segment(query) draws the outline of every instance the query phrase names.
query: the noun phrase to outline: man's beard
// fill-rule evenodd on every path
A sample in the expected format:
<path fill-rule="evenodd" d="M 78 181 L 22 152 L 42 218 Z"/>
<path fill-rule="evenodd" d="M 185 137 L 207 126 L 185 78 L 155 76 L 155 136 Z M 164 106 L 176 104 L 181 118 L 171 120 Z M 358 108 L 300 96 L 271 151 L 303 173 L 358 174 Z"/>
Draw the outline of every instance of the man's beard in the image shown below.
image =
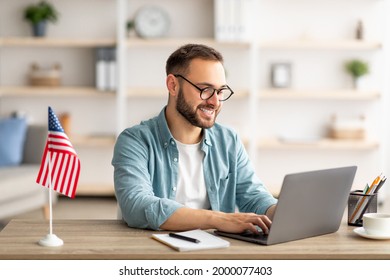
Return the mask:
<path fill-rule="evenodd" d="M 218 115 L 218 111 L 214 111 L 214 119 L 211 123 L 202 121 L 197 115 L 196 112 L 196 108 L 194 112 L 190 105 L 186 102 L 182 89 L 180 89 L 178 93 L 178 97 L 176 106 L 176 110 L 190 123 L 194 126 L 202 128 L 209 128 L 213 126 L 215 122 L 216 116 Z M 208 106 L 209 109 L 215 109 L 214 106 Z"/>

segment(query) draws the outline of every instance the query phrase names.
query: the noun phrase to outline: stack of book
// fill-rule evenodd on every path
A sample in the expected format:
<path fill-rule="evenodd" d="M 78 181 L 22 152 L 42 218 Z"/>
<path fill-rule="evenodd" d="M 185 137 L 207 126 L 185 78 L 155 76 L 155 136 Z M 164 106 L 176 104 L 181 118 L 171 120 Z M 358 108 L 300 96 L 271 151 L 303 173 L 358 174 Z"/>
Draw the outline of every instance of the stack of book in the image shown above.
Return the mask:
<path fill-rule="evenodd" d="M 115 91 L 117 88 L 117 73 L 116 52 L 116 48 L 96 48 L 95 75 L 95 85 L 98 90 L 103 91 Z"/>
<path fill-rule="evenodd" d="M 249 41 L 251 38 L 252 29 L 251 28 L 253 25 L 251 21 L 254 18 L 250 15 L 254 11 L 255 5 L 255 0 L 214 0 L 214 27 L 215 39 L 218 41 L 228 41 L 232 42 Z"/>

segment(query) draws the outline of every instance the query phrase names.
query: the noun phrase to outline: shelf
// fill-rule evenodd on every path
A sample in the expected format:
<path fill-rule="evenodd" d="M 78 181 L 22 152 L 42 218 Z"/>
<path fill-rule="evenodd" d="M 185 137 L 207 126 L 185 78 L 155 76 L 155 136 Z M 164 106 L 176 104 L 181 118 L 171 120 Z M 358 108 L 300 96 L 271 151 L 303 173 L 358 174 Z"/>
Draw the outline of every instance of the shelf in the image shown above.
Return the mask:
<path fill-rule="evenodd" d="M 360 50 L 358 51 L 367 50 L 376 50 L 382 48 L 382 44 L 380 42 L 370 41 L 346 40 L 331 40 L 327 41 L 321 40 L 297 40 L 293 41 L 274 41 L 264 42 L 259 44 L 259 49 L 269 50 L 278 49 L 283 50 L 296 49 L 309 50 L 307 49 L 316 50 Z M 126 44 L 130 48 L 135 47 L 176 47 L 190 42 L 194 42 L 208 45 L 216 47 L 236 47 L 249 49 L 251 45 L 251 42 L 218 41 L 212 38 L 170 38 L 152 39 L 128 38 Z"/>
<path fill-rule="evenodd" d="M 114 147 L 116 138 L 112 135 L 68 135 L 69 139 L 70 139 L 72 144 L 77 147 L 85 147 L 89 148 L 102 147 Z"/>
<path fill-rule="evenodd" d="M 249 48 L 251 44 L 248 42 L 219 42 L 212 38 L 171 38 L 151 39 L 131 38 L 127 40 L 126 44 L 128 48 L 139 47 L 172 47 L 176 48 L 179 46 L 190 43 L 194 43 L 203 44 L 215 47 L 226 47 L 245 48 Z"/>
<path fill-rule="evenodd" d="M 149 88 L 144 87 L 140 88 L 129 88 L 127 91 L 127 96 L 130 97 L 135 97 L 139 98 L 143 97 L 150 98 L 166 98 L 168 95 L 168 90 L 165 88 Z M 248 96 L 249 94 L 248 90 L 235 90 L 235 91 L 234 95 L 230 98 L 244 98 Z"/>
<path fill-rule="evenodd" d="M 113 185 L 105 184 L 79 184 L 76 191 L 76 196 L 115 196 L 114 186 Z"/>
<path fill-rule="evenodd" d="M 295 150 L 300 149 L 309 150 L 313 149 L 318 150 L 357 150 L 355 151 L 364 150 L 370 150 L 375 149 L 379 147 L 379 143 L 377 141 L 369 140 L 338 140 L 326 138 L 316 141 L 288 142 L 282 141 L 275 139 L 271 139 L 263 140 L 259 142 L 259 148 L 264 149 L 290 150 Z"/>
<path fill-rule="evenodd" d="M 25 37 L 9 37 L 7 38 L 0 38 L 0 46 L 7 47 L 84 47 L 88 48 L 95 47 L 112 47 L 116 45 L 116 40 L 112 39 L 92 39 L 58 38 L 46 38 L 48 37 L 43 38 Z"/>
<path fill-rule="evenodd" d="M 354 50 L 358 51 L 371 50 L 377 50 L 383 47 L 380 42 L 370 41 L 348 40 L 296 40 L 294 41 L 286 41 L 264 42 L 259 44 L 259 48 L 266 50 L 289 50 L 293 49 L 300 50 Z"/>
<path fill-rule="evenodd" d="M 105 92 L 100 91 L 93 87 L 50 87 L 14 86 L 6 87 L 0 87 L 0 96 L 5 97 L 67 97 L 111 97 L 115 96 L 115 92 L 103 91 Z"/>
<path fill-rule="evenodd" d="M 317 89 L 309 90 L 280 89 L 265 89 L 260 91 L 259 98 L 269 100 L 287 99 L 296 100 L 304 99 L 323 100 L 345 100 L 349 101 L 360 100 L 374 100 L 380 98 L 380 93 L 377 91 L 371 91 L 349 90 L 315 90 Z"/>
<path fill-rule="evenodd" d="M 127 96 L 130 97 L 137 97 L 156 98 L 164 98 L 168 96 L 168 90 L 165 88 L 149 88 L 144 87 L 140 88 L 129 88 L 127 91 Z"/>

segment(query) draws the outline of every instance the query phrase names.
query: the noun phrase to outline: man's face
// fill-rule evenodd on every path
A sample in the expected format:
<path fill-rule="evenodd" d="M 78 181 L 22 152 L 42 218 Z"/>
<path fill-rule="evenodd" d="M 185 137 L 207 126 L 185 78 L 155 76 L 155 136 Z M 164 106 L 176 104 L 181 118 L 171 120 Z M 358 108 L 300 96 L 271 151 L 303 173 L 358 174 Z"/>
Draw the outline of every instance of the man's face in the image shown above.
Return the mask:
<path fill-rule="evenodd" d="M 202 128 L 209 128 L 213 126 L 218 115 L 222 107 L 222 102 L 219 101 L 216 93 L 208 100 L 201 100 L 199 90 L 185 80 L 178 78 L 180 80 L 180 87 L 177 98 L 176 109 L 186 120 L 194 126 Z M 226 84 L 225 73 L 222 64 L 218 62 L 196 59 L 191 62 L 188 73 L 185 77 L 200 88 L 211 87 L 218 89 Z"/>

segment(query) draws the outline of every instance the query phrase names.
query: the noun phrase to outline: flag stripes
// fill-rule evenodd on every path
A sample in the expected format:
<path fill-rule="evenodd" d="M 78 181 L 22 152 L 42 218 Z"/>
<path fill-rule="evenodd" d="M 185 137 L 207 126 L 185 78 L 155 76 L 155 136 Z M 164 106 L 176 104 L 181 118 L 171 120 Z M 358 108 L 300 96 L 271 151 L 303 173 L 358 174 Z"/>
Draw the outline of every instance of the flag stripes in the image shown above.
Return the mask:
<path fill-rule="evenodd" d="M 48 148 L 49 144 L 47 144 L 44 153 L 42 160 L 42 164 L 38 174 L 37 183 L 46 187 L 50 187 L 48 175 L 49 175 L 49 156 L 50 154 L 51 176 L 52 189 L 69 197 L 74 198 L 79 175 L 80 171 L 80 164 L 79 160 L 75 154 L 71 153 L 66 153 L 62 151 Z"/>

